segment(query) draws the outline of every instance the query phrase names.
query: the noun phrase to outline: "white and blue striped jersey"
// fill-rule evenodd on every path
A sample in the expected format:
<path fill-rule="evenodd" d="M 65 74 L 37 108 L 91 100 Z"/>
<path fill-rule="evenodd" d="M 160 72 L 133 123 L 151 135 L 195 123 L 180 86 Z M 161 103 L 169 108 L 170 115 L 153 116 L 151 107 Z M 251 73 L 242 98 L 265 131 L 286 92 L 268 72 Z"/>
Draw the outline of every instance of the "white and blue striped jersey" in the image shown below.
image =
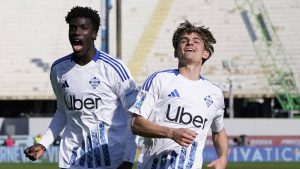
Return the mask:
<path fill-rule="evenodd" d="M 60 59 L 54 62 L 51 69 L 51 80 L 53 89 L 57 99 L 57 109 L 49 127 L 42 138 L 40 143 L 47 148 L 51 145 L 55 137 L 63 130 L 60 146 L 59 159 L 59 168 L 81 168 L 114 169 L 124 161 L 134 162 L 136 146 L 135 138 L 132 134 L 130 127 L 131 114 L 127 111 L 134 103 L 138 92 L 133 79 L 126 66 L 120 60 L 116 59 L 101 51 L 97 51 L 93 59 L 88 64 L 81 66 L 75 63 L 71 54 Z"/>
<path fill-rule="evenodd" d="M 201 169 L 203 160 L 202 159 L 202 154 L 207 135 L 210 129 L 215 132 L 219 131 L 224 127 L 223 123 L 224 107 L 224 97 L 220 88 L 202 77 L 195 81 L 189 80 L 180 74 L 177 69 L 173 69 L 154 73 L 146 80 L 138 94 L 136 102 L 129 110 L 131 112 L 140 115 L 153 122 L 162 126 L 177 128 L 189 128 L 197 132 L 197 136 L 194 141 L 189 147 L 185 148 L 181 146 L 171 139 L 167 138 L 145 138 L 143 147 L 142 148 L 142 157 L 139 158 L 138 169 Z"/>

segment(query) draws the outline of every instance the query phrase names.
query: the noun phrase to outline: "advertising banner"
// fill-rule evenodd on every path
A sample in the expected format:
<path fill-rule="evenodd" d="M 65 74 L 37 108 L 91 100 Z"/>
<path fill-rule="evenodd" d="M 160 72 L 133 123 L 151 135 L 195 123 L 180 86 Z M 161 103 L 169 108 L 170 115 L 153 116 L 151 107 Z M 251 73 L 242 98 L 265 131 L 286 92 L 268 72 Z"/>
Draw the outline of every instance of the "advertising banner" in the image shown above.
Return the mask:
<path fill-rule="evenodd" d="M 0 146 L 0 163 L 27 163 L 32 162 L 32 161 L 27 158 L 23 152 L 25 148 L 23 147 L 16 147 L 18 146 L 12 147 L 8 147 Z M 33 163 L 39 163 L 43 162 L 50 163 L 56 163 L 58 162 L 59 146 L 52 146 L 46 151 L 40 160 L 33 161 L 35 162 Z"/>
<path fill-rule="evenodd" d="M 300 161 L 300 146 L 253 146 L 255 147 L 247 146 L 230 146 L 228 156 L 228 161 L 235 162 L 295 162 Z M 23 152 L 25 147 L 0 147 L 0 163 L 26 163 L 33 162 L 26 158 Z M 40 160 L 34 161 L 34 163 L 39 163 L 43 162 L 48 163 L 58 163 L 58 158 L 59 146 L 53 146 L 48 149 Z M 214 147 L 209 146 L 204 149 L 203 156 L 205 162 L 209 162 L 214 160 L 217 158 Z"/>
<path fill-rule="evenodd" d="M 257 146 L 253 147 L 249 146 L 233 146 L 229 148 L 228 157 L 228 161 L 235 162 L 299 162 L 300 160 L 300 146 Z M 204 159 L 202 159 L 206 162 L 209 162 L 214 160 L 217 158 L 216 153 L 214 147 L 209 146 L 204 149 L 203 155 Z"/>

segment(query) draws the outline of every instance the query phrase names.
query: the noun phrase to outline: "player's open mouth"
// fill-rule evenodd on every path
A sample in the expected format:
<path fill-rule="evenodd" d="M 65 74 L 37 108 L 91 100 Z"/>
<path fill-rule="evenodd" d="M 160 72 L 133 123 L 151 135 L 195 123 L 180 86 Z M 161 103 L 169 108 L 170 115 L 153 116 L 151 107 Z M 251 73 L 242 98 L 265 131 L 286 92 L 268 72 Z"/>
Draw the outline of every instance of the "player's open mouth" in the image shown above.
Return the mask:
<path fill-rule="evenodd" d="M 196 52 L 192 49 L 188 48 L 184 50 L 186 51 L 184 52 Z"/>
<path fill-rule="evenodd" d="M 83 46 L 83 42 L 81 40 L 77 39 L 76 39 L 72 41 L 72 44 L 74 52 L 80 52 L 82 50 Z"/>

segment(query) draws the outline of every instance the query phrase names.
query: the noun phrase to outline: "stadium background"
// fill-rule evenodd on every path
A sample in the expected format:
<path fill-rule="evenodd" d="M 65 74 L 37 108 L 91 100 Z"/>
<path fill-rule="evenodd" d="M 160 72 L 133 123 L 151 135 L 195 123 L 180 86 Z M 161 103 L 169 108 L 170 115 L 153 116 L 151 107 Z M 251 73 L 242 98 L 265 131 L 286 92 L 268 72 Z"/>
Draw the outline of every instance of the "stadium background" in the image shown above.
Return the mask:
<path fill-rule="evenodd" d="M 1 147 L 1 154 L 0 163 L 27 162 L 20 153 L 23 147 L 33 143 L 33 137 L 46 129 L 55 109 L 55 102 L 49 79 L 49 73 L 52 62 L 57 59 L 70 53 L 71 49 L 68 40 L 68 27 L 64 19 L 68 11 L 75 5 L 90 6 L 100 12 L 102 21 L 101 31 L 96 42 L 97 47 L 123 60 L 129 67 L 139 86 L 149 74 L 158 70 L 177 67 L 171 41 L 173 33 L 179 23 L 187 19 L 194 23 L 208 27 L 217 39 L 213 56 L 204 64 L 203 75 L 210 80 L 216 82 L 224 91 L 226 107 L 225 118 L 226 129 L 230 137 L 230 144 L 232 148 L 229 153 L 231 161 L 283 161 L 287 162 L 300 161 L 300 126 L 299 119 L 300 103 L 299 99 L 300 73 L 299 68 L 300 56 L 300 25 L 299 21 L 300 11 L 300 0 L 259 0 L 255 1 L 239 0 L 230 0 L 226 1 L 216 0 L 107 0 L 54 0 L 50 1 L 30 0 L 23 1 L 11 0 L 1 1 L 0 12 L 1 34 L 0 56 L 1 70 L 0 79 L 0 144 L 8 135 L 13 135 L 16 141 L 16 146 L 13 150 Z M 49 152 L 48 162 L 56 161 L 55 148 Z M 213 158 L 213 150 L 208 149 L 208 158 Z M 207 144 L 209 148 L 212 144 L 209 137 Z M 242 144 L 236 148 L 236 143 Z"/>

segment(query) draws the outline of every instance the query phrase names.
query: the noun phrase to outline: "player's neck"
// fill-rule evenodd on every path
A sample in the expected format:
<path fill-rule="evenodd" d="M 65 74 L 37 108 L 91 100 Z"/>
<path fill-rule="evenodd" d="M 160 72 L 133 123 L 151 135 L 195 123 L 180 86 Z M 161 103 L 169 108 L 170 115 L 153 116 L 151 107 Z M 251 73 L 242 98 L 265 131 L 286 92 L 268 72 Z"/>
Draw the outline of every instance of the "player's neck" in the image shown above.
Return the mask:
<path fill-rule="evenodd" d="M 179 66 L 178 71 L 179 69 L 179 73 L 185 77 L 190 80 L 199 80 L 200 76 L 201 69 L 201 65 L 199 66 L 188 65 L 184 66 Z"/>
<path fill-rule="evenodd" d="M 81 66 L 83 66 L 87 64 L 92 60 L 96 53 L 96 49 L 95 48 L 91 50 L 90 50 L 86 53 L 83 55 L 78 55 L 74 54 L 74 59 L 75 63 Z"/>

